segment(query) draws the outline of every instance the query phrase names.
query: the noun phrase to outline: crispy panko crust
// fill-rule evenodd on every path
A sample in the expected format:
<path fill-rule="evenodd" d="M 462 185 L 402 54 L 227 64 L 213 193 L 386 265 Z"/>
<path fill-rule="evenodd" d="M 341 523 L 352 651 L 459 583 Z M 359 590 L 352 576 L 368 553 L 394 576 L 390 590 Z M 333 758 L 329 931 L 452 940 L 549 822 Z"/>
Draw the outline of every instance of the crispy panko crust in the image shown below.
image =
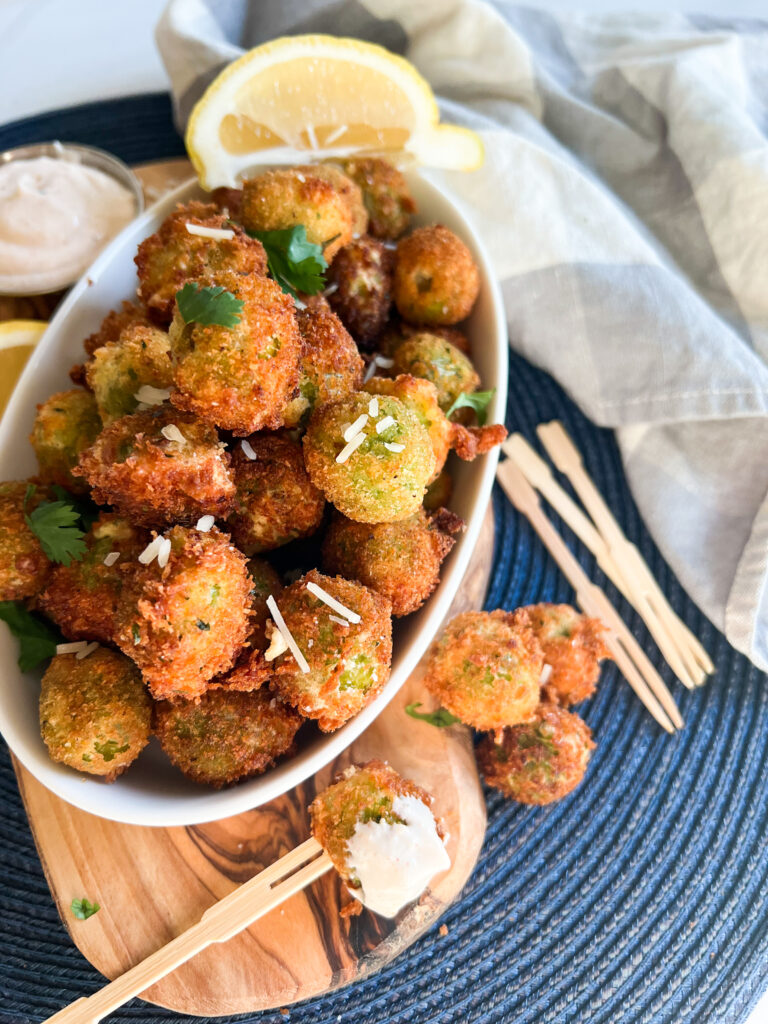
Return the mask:
<path fill-rule="evenodd" d="M 229 536 L 214 528 L 207 533 L 175 525 L 166 535 L 172 544 L 169 562 L 162 569 L 156 560 L 145 566 L 137 562 L 132 564 L 120 605 L 115 642 L 139 667 L 155 699 L 197 698 L 206 690 L 208 681 L 232 668 L 250 633 L 251 584 L 246 557 L 231 544 Z"/>
<path fill-rule="evenodd" d="M 177 309 L 169 331 L 175 387 L 170 400 L 176 407 L 195 414 L 209 423 L 243 437 L 262 429 L 276 429 L 283 425 L 285 406 L 299 383 L 299 362 L 302 349 L 301 338 L 294 313 L 294 302 L 273 280 L 256 276 L 219 275 L 215 283 L 223 286 L 244 303 L 238 324 L 230 328 L 217 325 L 186 324 Z"/>
<path fill-rule="evenodd" d="M 386 356 L 393 357 L 397 349 L 402 343 L 415 335 L 423 333 L 424 327 L 408 323 L 393 312 L 375 344 L 379 352 Z M 471 356 L 471 350 L 469 337 L 456 327 L 450 327 L 430 325 L 429 333 L 445 340 L 467 356 Z"/>
<path fill-rule="evenodd" d="M 120 310 L 112 310 L 103 321 L 98 331 L 88 336 L 84 342 L 85 351 L 90 356 L 99 348 L 111 342 L 117 342 L 123 331 L 132 326 L 151 326 L 151 322 L 145 309 L 138 304 L 124 301 Z"/>
<path fill-rule="evenodd" d="M 297 321 L 301 337 L 300 377 L 298 392 L 285 409 L 284 417 L 286 426 L 293 427 L 304 423 L 314 408 L 343 397 L 362 386 L 364 364 L 352 337 L 323 299 L 297 314 Z"/>
<path fill-rule="evenodd" d="M 219 211 L 229 218 L 239 221 L 243 193 L 242 189 L 225 187 L 220 187 L 213 190 L 210 196 L 211 200 Z"/>
<path fill-rule="evenodd" d="M 289 629 L 310 667 L 309 673 L 302 673 L 290 651 L 280 654 L 273 662 L 271 684 L 284 700 L 296 707 L 303 716 L 316 720 L 321 732 L 332 732 L 356 715 L 378 695 L 389 677 L 392 650 L 391 607 L 387 599 L 357 583 L 337 577 L 331 578 L 313 570 L 284 590 L 277 600 L 278 607 Z M 361 615 L 360 623 L 346 625 L 336 621 L 340 616 L 307 589 L 308 582 L 315 583 L 350 610 Z"/>
<path fill-rule="evenodd" d="M 283 434 L 253 434 L 247 441 L 256 458 L 246 455 L 241 445 L 235 445 L 232 452 L 232 470 L 236 486 L 234 505 L 227 519 L 227 526 L 236 545 L 249 556 L 275 549 L 297 539 L 311 535 L 320 527 L 325 506 L 324 494 L 312 483 L 306 469 L 300 444 Z"/>
<path fill-rule="evenodd" d="M 280 757 L 293 751 L 294 736 L 302 723 L 300 715 L 267 690 L 251 693 L 217 690 L 203 694 L 198 702 L 182 701 L 159 701 L 154 706 L 153 729 L 169 759 L 189 778 L 195 782 L 219 788 L 262 773 Z"/>
<path fill-rule="evenodd" d="M 383 159 L 362 157 L 345 161 L 342 165 L 345 172 L 361 188 L 364 205 L 368 213 L 370 234 L 379 239 L 395 240 L 401 236 L 408 227 L 412 216 L 416 211 L 416 204 L 411 195 L 405 178 L 395 166 Z"/>
<path fill-rule="evenodd" d="M 268 171 L 244 182 L 239 216 L 246 229 L 255 232 L 286 229 L 301 224 L 305 226 L 307 241 L 323 246 L 324 258 L 330 263 L 340 248 L 365 231 L 367 217 L 358 186 L 338 170 L 329 166 L 311 165 Z"/>
<path fill-rule="evenodd" d="M 395 266 L 393 288 L 394 301 L 401 316 L 411 323 L 429 325 L 453 325 L 466 318 L 470 313 L 479 293 L 480 283 L 479 270 L 467 246 L 451 231 L 440 224 L 419 228 L 398 243 Z"/>
<path fill-rule="evenodd" d="M 335 515 L 324 537 L 322 548 L 322 563 L 325 571 L 357 580 L 390 600 L 394 618 L 410 614 L 422 606 L 438 585 L 441 564 L 455 543 L 454 535 L 463 529 L 464 521 L 445 508 L 428 517 L 422 508 L 408 519 L 393 523 L 363 524 Z"/>
<path fill-rule="evenodd" d="M 266 252 L 260 242 L 248 236 L 238 225 L 234 225 L 215 205 L 195 201 L 180 207 L 168 216 L 156 233 L 141 241 L 135 260 L 139 281 L 139 296 L 154 319 L 161 324 L 169 324 L 174 314 L 176 292 L 189 280 L 206 285 L 219 283 L 218 278 L 224 271 L 239 275 L 265 276 L 267 268 Z M 233 239 L 213 239 L 189 233 L 186 223 L 212 228 L 233 230 L 235 234 Z"/>
<path fill-rule="evenodd" d="M 151 701 L 142 683 L 140 674 L 132 662 L 115 651 L 101 647 L 82 660 L 72 654 L 58 655 L 52 660 L 42 679 L 39 708 L 41 734 L 52 758 L 79 771 L 100 776 L 107 782 L 114 781 L 136 758 L 150 739 Z"/>
<path fill-rule="evenodd" d="M 369 349 L 386 324 L 392 303 L 392 280 L 394 264 L 394 254 L 379 241 L 367 236 L 351 241 L 338 252 L 327 274 L 328 285 L 336 288 L 327 295 L 329 303 L 359 345 Z"/>
<path fill-rule="evenodd" d="M 574 790 L 584 777 L 594 744 L 589 727 L 578 715 L 565 710 L 556 703 L 541 702 L 532 722 L 503 729 L 499 735 L 487 734 L 476 750 L 477 761 L 487 784 L 501 791 L 504 795 L 524 804 L 543 805 L 559 800 Z"/>
<path fill-rule="evenodd" d="M 106 425 L 121 417 L 136 412 L 140 401 L 134 396 L 144 384 L 160 389 L 170 389 L 172 382 L 169 339 L 166 333 L 154 327 L 138 324 L 132 324 L 125 328 L 117 341 L 108 343 L 95 350 L 92 357 L 85 366 L 86 383 L 94 395 L 102 421 Z"/>
<path fill-rule="evenodd" d="M 0 483 L 0 601 L 15 601 L 35 596 L 42 589 L 52 570 L 52 565 L 43 550 L 38 539 L 26 523 L 25 516 L 43 501 L 49 500 L 50 496 L 46 488 L 37 487 L 25 506 L 25 498 L 30 481 L 10 481 Z"/>
<path fill-rule="evenodd" d="M 530 624 L 543 649 L 545 664 L 551 666 L 551 672 L 543 689 L 550 700 L 556 701 L 566 706 L 572 705 L 588 698 L 595 692 L 600 672 L 600 660 L 613 658 L 603 639 L 606 627 L 599 619 L 586 617 L 568 605 L 541 603 L 522 609 L 527 613 Z"/>
<path fill-rule="evenodd" d="M 527 614 L 520 610 L 510 613 L 498 610 L 491 612 L 466 612 L 454 617 L 429 651 L 424 681 L 426 687 L 441 704 L 463 722 L 483 730 L 492 730 L 532 720 L 540 698 L 540 678 L 544 662 L 542 650 L 529 624 Z"/>
<path fill-rule="evenodd" d="M 428 486 L 423 502 L 424 508 L 428 511 L 436 511 L 441 508 L 447 507 L 453 492 L 453 480 L 451 476 L 447 471 L 443 470 Z"/>
<path fill-rule="evenodd" d="M 103 512 L 85 536 L 87 550 L 82 560 L 55 566 L 47 585 L 39 600 L 40 609 L 53 620 L 67 639 L 74 640 L 85 639 L 111 643 L 116 631 L 116 617 L 128 565 L 135 560 L 150 540 L 148 530 L 132 526 L 125 518 Z M 112 566 L 104 565 L 104 560 L 111 552 L 118 552 L 121 557 Z"/>
<path fill-rule="evenodd" d="M 88 391 L 77 388 L 57 393 L 37 406 L 37 413 L 32 432 L 29 439 L 35 451 L 39 467 L 39 479 L 48 484 L 57 485 L 78 494 L 86 493 L 87 488 L 83 481 L 73 474 L 81 453 L 92 444 L 102 429 L 102 425 L 94 396 Z"/>
<path fill-rule="evenodd" d="M 103 430 L 93 445 L 82 454 L 76 474 L 86 479 L 92 488 L 94 500 L 99 504 L 109 504 L 135 524 L 155 526 L 165 523 L 193 523 L 201 516 L 209 513 L 221 518 L 226 516 L 231 508 L 236 488 L 230 472 L 230 455 L 220 447 L 217 432 L 210 426 L 166 405 L 121 418 Z M 176 426 L 186 440 L 183 444 L 162 435 L 162 428 Z"/>
<path fill-rule="evenodd" d="M 353 889 L 361 885 L 347 864 L 347 843 L 352 837 L 358 823 L 373 820 L 394 824 L 402 821 L 391 809 L 395 797 L 416 797 L 432 811 L 433 798 L 429 793 L 413 782 L 402 777 L 387 762 L 372 760 L 360 765 L 352 765 L 337 775 L 329 787 L 317 795 L 309 808 L 312 834 L 328 854 L 345 882 Z M 444 833 L 441 821 L 436 819 L 436 832 L 443 839 Z"/>
<path fill-rule="evenodd" d="M 473 393 L 480 387 L 480 378 L 469 358 L 449 341 L 431 332 L 419 332 L 405 340 L 395 351 L 392 375 L 408 374 L 431 381 L 436 386 L 439 407 L 447 413 L 461 393 Z"/>

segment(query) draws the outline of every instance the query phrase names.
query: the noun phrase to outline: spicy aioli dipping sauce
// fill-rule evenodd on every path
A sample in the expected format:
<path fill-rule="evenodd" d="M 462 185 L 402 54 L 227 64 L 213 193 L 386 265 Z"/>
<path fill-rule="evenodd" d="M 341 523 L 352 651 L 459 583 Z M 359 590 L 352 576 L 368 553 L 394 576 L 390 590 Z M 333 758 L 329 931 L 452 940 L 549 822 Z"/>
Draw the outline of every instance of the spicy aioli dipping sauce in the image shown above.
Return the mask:
<path fill-rule="evenodd" d="M 0 291 L 7 293 L 53 290 L 75 281 L 104 247 L 136 214 L 136 201 L 130 191 L 108 174 L 64 156 L 60 158 L 43 156 L 27 160 L 21 159 L 0 165 Z"/>

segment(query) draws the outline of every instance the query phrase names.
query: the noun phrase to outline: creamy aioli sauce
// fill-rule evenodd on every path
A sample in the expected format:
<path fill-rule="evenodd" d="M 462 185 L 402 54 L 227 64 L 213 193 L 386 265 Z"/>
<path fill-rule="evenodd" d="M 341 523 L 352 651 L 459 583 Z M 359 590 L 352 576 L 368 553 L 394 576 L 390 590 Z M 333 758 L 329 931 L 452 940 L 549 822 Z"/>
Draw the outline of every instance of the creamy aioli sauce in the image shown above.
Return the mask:
<path fill-rule="evenodd" d="M 395 917 L 401 908 L 418 898 L 436 874 L 449 868 L 450 861 L 443 842 L 438 833 L 432 812 L 422 801 L 413 796 L 398 796 L 393 799 L 393 813 L 408 824 L 390 824 L 384 821 L 359 823 L 347 844 L 348 866 L 361 883 L 361 888 L 348 891 L 373 912 L 389 918 Z"/>
<path fill-rule="evenodd" d="M 39 282 L 41 288 L 62 286 L 75 280 L 88 266 L 104 247 L 136 214 L 136 202 L 130 191 L 107 174 L 66 157 L 58 158 L 44 156 L 33 159 L 13 161 L 0 165 L 0 287 L 7 291 L 12 285 L 25 290 Z"/>

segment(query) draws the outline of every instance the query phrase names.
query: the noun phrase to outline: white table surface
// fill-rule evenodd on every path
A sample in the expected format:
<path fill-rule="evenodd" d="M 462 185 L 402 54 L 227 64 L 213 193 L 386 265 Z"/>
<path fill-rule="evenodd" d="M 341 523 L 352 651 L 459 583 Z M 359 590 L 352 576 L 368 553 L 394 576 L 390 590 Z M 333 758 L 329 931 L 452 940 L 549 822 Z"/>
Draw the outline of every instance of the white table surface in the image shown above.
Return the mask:
<path fill-rule="evenodd" d="M 154 26 L 167 0 L 0 0 L 0 125 L 48 110 L 98 99 L 166 89 L 169 83 L 154 42 Z M 620 0 L 583 0 L 575 5 L 565 0 L 544 0 L 536 6 L 554 11 L 574 7 L 589 11 L 694 9 L 702 13 L 735 17 L 768 17 L 767 0 L 695 0 L 691 3 L 648 0 L 633 3 Z M 768 994 L 754 1011 L 748 1024 L 768 1024 Z"/>

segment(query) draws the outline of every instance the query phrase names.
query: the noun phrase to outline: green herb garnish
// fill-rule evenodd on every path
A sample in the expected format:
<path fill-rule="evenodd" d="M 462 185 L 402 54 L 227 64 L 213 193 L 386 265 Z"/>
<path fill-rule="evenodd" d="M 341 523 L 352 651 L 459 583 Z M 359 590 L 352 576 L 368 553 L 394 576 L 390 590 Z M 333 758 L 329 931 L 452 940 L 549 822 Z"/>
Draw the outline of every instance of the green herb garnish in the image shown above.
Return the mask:
<path fill-rule="evenodd" d="M 256 232 L 249 232 L 250 236 L 259 240 L 266 250 L 269 272 L 283 291 L 298 299 L 298 292 L 313 296 L 322 290 L 325 283 L 323 275 L 328 265 L 323 255 L 323 246 L 307 241 L 305 225 L 297 225 L 288 229 Z"/>
<path fill-rule="evenodd" d="M 74 916 L 79 920 L 85 920 L 97 913 L 100 909 L 100 905 L 96 902 L 91 902 L 86 898 L 81 899 L 73 899 L 71 903 L 71 910 Z"/>
<path fill-rule="evenodd" d="M 98 754 L 100 754 L 105 762 L 109 762 L 113 760 L 118 753 L 126 752 L 129 748 L 128 742 L 122 746 L 118 746 L 116 740 L 111 739 L 103 743 L 94 742 L 94 748 Z"/>
<path fill-rule="evenodd" d="M 453 413 L 458 410 L 465 407 L 471 408 L 475 411 L 478 422 L 481 426 L 486 424 L 488 407 L 495 393 L 495 389 L 487 391 L 477 391 L 473 393 L 461 393 L 455 400 L 445 415 L 450 418 Z"/>
<path fill-rule="evenodd" d="M 240 321 L 244 303 L 222 286 L 199 286 L 192 282 L 188 282 L 176 294 L 177 307 L 186 324 L 195 322 L 205 326 L 215 325 L 230 328 L 236 326 Z"/>
<path fill-rule="evenodd" d="M 27 525 L 39 540 L 44 552 L 49 559 L 67 566 L 74 560 L 79 561 L 86 553 L 86 546 L 83 540 L 83 531 L 76 525 L 80 520 L 80 514 L 70 501 L 59 500 L 52 502 L 42 502 L 27 515 L 26 508 L 36 489 L 35 485 L 28 485 L 24 501 L 24 518 Z"/>
<path fill-rule="evenodd" d="M 80 495 L 73 495 L 64 488 L 59 485 L 53 485 L 52 489 L 57 499 L 71 505 L 76 511 L 80 519 L 82 529 L 87 532 L 99 517 L 102 511 L 89 497 Z"/>
<path fill-rule="evenodd" d="M 407 714 L 413 718 L 424 721 L 438 728 L 445 728 L 462 721 L 444 708 L 440 708 L 433 712 L 427 713 L 420 713 L 417 709 L 422 706 L 422 702 L 414 702 L 406 706 L 405 710 Z"/>
<path fill-rule="evenodd" d="M 29 612 L 21 602 L 5 601 L 0 603 L 0 620 L 6 622 L 12 634 L 19 642 L 18 666 L 24 672 L 29 671 L 45 660 L 55 655 L 57 643 L 62 642 L 60 635 L 49 625 Z"/>

